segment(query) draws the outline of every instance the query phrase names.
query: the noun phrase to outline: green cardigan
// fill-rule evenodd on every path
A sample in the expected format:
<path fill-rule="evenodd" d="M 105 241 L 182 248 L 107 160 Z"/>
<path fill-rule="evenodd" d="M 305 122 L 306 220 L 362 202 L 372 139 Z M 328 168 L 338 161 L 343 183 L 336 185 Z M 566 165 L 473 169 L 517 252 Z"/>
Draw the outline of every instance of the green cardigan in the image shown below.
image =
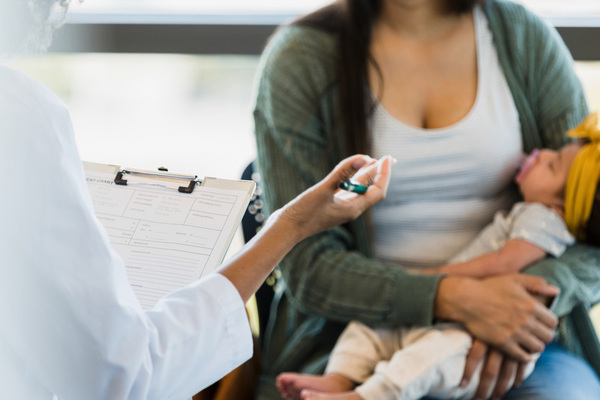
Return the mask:
<path fill-rule="evenodd" d="M 362 217 L 349 224 L 335 228 L 300 243 L 280 264 L 283 281 L 274 301 L 263 351 L 264 368 L 258 398 L 280 398 L 273 384 L 274 376 L 283 371 L 322 373 L 329 353 L 342 330 L 351 319 L 379 326 L 430 325 L 433 320 L 433 303 L 440 277 L 409 274 L 397 265 L 386 265 L 372 258 L 371 239 L 366 218 Z M 336 130 L 335 35 L 313 28 L 291 25 L 280 29 L 271 40 L 262 56 L 254 114 L 259 167 L 267 210 L 277 209 L 322 178 L 346 155 L 342 153 L 344 135 Z M 571 56 L 555 31 L 521 6 L 505 1 L 491 1 L 484 7 L 502 67 L 519 113 L 525 151 L 540 147 L 557 148 L 565 142 L 565 131 L 579 122 L 588 112 L 582 87 L 573 70 Z M 562 340 L 572 351 L 586 356 L 600 374 L 600 349 L 586 310 L 600 299 L 600 250 L 579 244 L 569 249 L 560 259 L 548 258 L 527 269 L 527 273 L 540 275 L 562 289 L 552 306 L 552 310 L 562 319 L 560 331 Z"/>

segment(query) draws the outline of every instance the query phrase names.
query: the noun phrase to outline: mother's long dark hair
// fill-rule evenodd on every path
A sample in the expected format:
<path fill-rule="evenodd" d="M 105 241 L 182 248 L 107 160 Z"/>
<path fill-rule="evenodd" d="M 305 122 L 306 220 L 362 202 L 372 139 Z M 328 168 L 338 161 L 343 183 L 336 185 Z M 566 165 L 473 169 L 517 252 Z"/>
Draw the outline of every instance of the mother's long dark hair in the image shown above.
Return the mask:
<path fill-rule="evenodd" d="M 370 154 L 370 139 L 369 118 L 375 104 L 370 93 L 368 75 L 368 67 L 370 63 L 378 71 L 377 65 L 371 56 L 370 51 L 371 34 L 374 21 L 381 11 L 383 0 L 340 0 L 296 21 L 295 24 L 314 27 L 329 32 L 338 36 L 338 60 L 337 65 L 339 114 L 336 118 L 340 125 L 341 132 L 345 133 L 347 137 L 347 147 L 345 154 L 353 154 L 357 153 Z M 440 0 L 446 2 L 449 11 L 460 14 L 470 10 L 481 0 Z M 378 73 L 382 89 L 383 81 Z"/>

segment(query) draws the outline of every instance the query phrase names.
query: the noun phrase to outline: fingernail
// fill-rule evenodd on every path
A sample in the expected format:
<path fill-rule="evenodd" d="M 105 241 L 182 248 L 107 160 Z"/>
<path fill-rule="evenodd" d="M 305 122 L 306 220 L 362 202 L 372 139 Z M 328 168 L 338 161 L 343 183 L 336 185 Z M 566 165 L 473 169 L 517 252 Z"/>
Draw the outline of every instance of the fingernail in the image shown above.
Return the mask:
<path fill-rule="evenodd" d="M 398 160 L 390 155 L 387 155 L 387 156 L 390 160 L 392 163 L 392 165 L 396 164 L 398 161 Z"/>

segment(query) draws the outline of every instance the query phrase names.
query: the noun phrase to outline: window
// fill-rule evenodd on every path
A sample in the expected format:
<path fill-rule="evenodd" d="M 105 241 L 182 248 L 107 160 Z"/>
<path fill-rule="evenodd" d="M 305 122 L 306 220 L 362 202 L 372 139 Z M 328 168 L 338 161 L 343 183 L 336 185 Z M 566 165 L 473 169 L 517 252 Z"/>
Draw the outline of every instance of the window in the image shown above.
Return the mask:
<path fill-rule="evenodd" d="M 540 15 L 551 18 L 553 17 L 584 18 L 595 18 L 597 21 L 600 17 L 600 3 L 595 0 L 573 0 L 566 2 L 563 0 L 516 0 Z"/>
<path fill-rule="evenodd" d="M 213 13 L 220 14 L 251 14 L 255 13 L 268 14 L 298 14 L 307 12 L 332 2 L 332 0 L 288 0 L 284 2 L 277 0 L 221 0 L 217 2 L 210 0 L 174 0 L 167 2 L 159 0 L 98 0 L 79 3 L 75 0 L 71 6 L 71 10 L 78 13 L 129 13 L 134 12 L 172 14 L 170 13 L 201 14 L 209 14 Z M 554 14 L 563 15 L 565 14 L 587 16 L 600 13 L 600 4 L 595 0 L 574 0 L 567 2 L 563 0 L 517 0 L 541 15 Z"/>
<path fill-rule="evenodd" d="M 80 2 L 73 0 L 64 30 L 58 34 L 51 53 L 17 62 L 18 66 L 40 79 L 58 93 L 71 109 L 82 157 L 92 161 L 130 164 L 153 169 L 162 164 L 177 172 L 196 171 L 200 173 L 237 177 L 246 163 L 255 156 L 252 121 L 253 81 L 260 53 L 265 41 L 276 25 L 293 16 L 318 8 L 332 0 L 253 0 L 222 0 L 217 2 L 205 0 L 100 0 Z M 596 35 L 600 30 L 600 3 L 596 0 L 520 0 L 525 4 L 548 18 L 571 16 L 589 24 L 596 18 Z M 577 62 L 577 70 L 585 85 L 592 107 L 600 110 L 600 62 Z M 582 41 L 586 48 L 600 49 L 600 36 L 597 43 Z"/>
<path fill-rule="evenodd" d="M 81 157 L 87 161 L 117 164 L 126 167 L 153 169 L 163 166 L 174 172 L 239 179 L 243 169 L 255 156 L 252 113 L 253 81 L 259 56 L 213 56 L 161 54 L 109 54 L 85 53 L 81 54 L 49 54 L 12 61 L 13 65 L 45 83 L 67 104 L 70 109 Z"/>
<path fill-rule="evenodd" d="M 71 109 L 82 158 L 92 161 L 130 164 L 138 167 L 157 168 L 161 163 L 174 171 L 237 177 L 245 166 L 255 155 L 252 120 L 253 82 L 259 55 L 266 39 L 278 22 L 327 4 L 332 0 L 288 0 L 284 2 L 272 0 L 222 0 L 218 2 L 203 0 L 100 0 L 80 2 L 73 0 L 66 27 L 57 36 L 52 53 L 18 61 L 14 64 L 40 79 L 58 93 Z M 562 0 L 521 0 L 525 5 L 550 18 L 566 15 L 600 21 L 600 3 L 596 0 L 573 0 L 567 3 Z M 577 62 L 577 70 L 584 84 L 593 109 L 600 109 L 600 62 Z M 600 36 L 597 43 L 583 41 L 587 48 L 600 49 Z M 86 39 L 82 49 L 72 47 L 76 38 Z M 250 51 L 236 51 L 236 47 L 246 50 L 250 41 L 257 49 Z M 163 36 L 156 32 L 160 27 L 169 28 Z M 207 48 L 195 47 L 204 38 Z M 260 32 L 255 38 L 247 32 Z M 230 45 L 229 50 L 219 50 Z"/>

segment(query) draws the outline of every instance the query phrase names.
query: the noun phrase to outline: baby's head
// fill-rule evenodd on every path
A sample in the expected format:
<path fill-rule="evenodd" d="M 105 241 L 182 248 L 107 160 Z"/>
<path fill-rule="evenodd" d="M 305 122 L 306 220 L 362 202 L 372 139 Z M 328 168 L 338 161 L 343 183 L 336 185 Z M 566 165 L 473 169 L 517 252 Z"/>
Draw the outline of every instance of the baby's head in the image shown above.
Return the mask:
<path fill-rule="evenodd" d="M 563 213 L 565 204 L 565 188 L 571 167 L 576 156 L 584 144 L 580 142 L 576 142 L 565 145 L 557 151 L 546 149 L 532 151 L 523 164 L 516 180 L 525 201 L 533 203 L 540 203 Z"/>
<path fill-rule="evenodd" d="M 600 131 L 597 127 L 597 113 L 589 116 L 576 128 L 568 132 L 569 136 L 584 139 L 566 145 L 557 151 L 549 150 L 534 150 L 526 160 L 517 176 L 516 180 L 525 201 L 541 203 L 553 209 L 563 216 L 569 229 L 577 239 L 600 246 L 600 190 L 598 190 L 600 175 Z"/>

